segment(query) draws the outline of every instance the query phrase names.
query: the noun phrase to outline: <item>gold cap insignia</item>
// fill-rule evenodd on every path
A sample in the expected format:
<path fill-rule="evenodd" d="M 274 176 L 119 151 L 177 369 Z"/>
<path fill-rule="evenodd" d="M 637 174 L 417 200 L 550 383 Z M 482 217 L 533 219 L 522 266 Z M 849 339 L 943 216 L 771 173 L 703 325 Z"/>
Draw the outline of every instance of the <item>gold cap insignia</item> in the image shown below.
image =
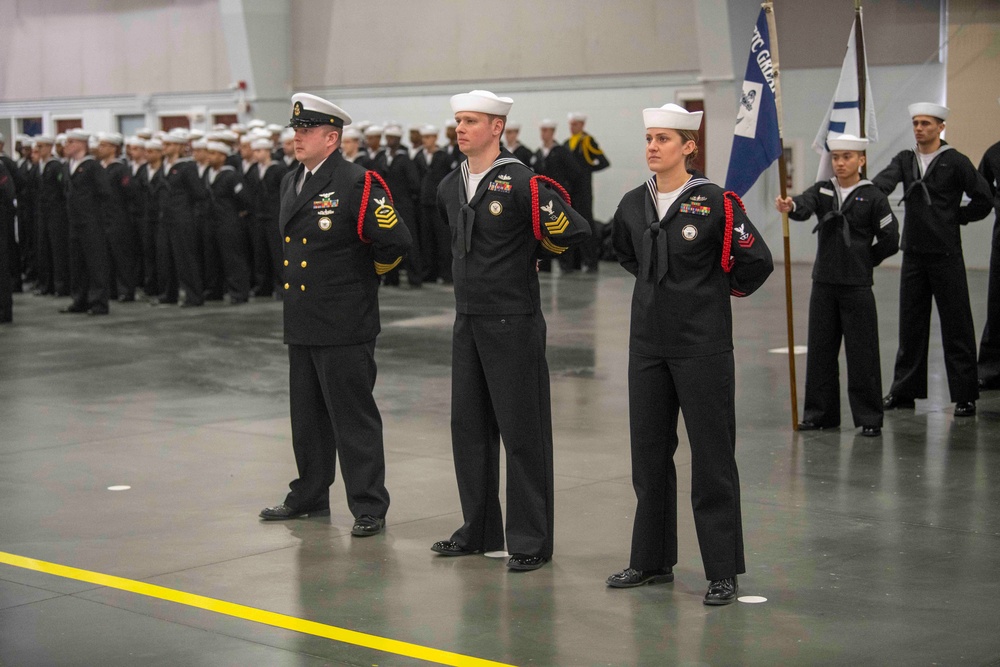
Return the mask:
<path fill-rule="evenodd" d="M 296 102 L 294 105 L 293 110 L 293 114 L 294 116 L 298 116 L 300 115 L 302 110 L 302 106 L 301 102 Z"/>

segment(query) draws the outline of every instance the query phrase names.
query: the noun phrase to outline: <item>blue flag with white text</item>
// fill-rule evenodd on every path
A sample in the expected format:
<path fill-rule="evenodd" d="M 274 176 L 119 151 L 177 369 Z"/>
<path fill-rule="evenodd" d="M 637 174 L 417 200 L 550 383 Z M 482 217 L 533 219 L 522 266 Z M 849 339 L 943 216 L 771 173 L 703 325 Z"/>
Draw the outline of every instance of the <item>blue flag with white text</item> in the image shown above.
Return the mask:
<path fill-rule="evenodd" d="M 782 150 L 775 97 L 775 86 L 770 47 L 770 38 L 765 10 L 761 9 L 753 34 L 736 123 L 732 148 L 726 180 L 726 189 L 734 191 L 741 197 L 750 189 L 760 176 L 781 154 Z"/>

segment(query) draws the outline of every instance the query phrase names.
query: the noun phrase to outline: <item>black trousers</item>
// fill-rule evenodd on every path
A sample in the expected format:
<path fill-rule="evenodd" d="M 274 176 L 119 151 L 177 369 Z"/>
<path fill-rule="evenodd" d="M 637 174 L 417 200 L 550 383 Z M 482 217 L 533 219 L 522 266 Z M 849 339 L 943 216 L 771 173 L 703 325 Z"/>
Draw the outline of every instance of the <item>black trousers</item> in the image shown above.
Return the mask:
<path fill-rule="evenodd" d="M 334 483 L 336 462 L 338 455 L 346 489 L 348 506 L 355 518 L 366 514 L 384 518 L 389 505 L 389 496 L 385 486 L 385 468 L 381 417 L 372 393 L 376 381 L 375 339 L 366 343 L 340 346 L 312 346 L 288 345 L 289 363 L 290 406 L 293 447 L 299 476 L 292 483 L 284 504 L 297 509 L 329 507 L 329 487 Z"/>
<path fill-rule="evenodd" d="M 217 220 L 208 221 L 208 225 L 213 232 L 212 244 L 221 257 L 221 270 L 223 279 L 224 293 L 228 293 L 233 299 L 248 300 L 251 282 L 250 238 L 246 218 L 237 218 L 232 220 L 221 221 Z M 211 273 L 206 265 L 206 276 Z M 206 242 L 206 248 L 211 246 Z M 205 260 L 208 261 L 208 253 Z"/>
<path fill-rule="evenodd" d="M 994 226 L 992 247 L 989 271 L 987 307 L 987 317 L 980 343 L 978 365 L 978 377 L 984 382 L 986 387 L 993 389 L 1000 388 L 1000 211 L 997 211 L 997 221 Z"/>
<path fill-rule="evenodd" d="M 70 229 L 70 258 L 71 292 L 74 306 L 80 308 L 99 306 L 107 307 L 110 295 L 109 285 L 110 271 L 110 264 L 106 232 L 99 220 L 80 225 L 72 225 Z"/>
<path fill-rule="evenodd" d="M 867 286 L 835 285 L 814 281 L 810 298 L 804 420 L 825 427 L 840 426 L 840 402 L 839 357 L 842 338 L 846 350 L 848 381 L 848 397 L 855 426 L 881 426 L 883 421 L 882 389 L 876 304 L 871 288 Z"/>
<path fill-rule="evenodd" d="M 678 444 L 677 428 L 679 410 L 683 412 L 692 455 L 692 506 L 699 544 L 707 579 L 716 580 L 744 573 L 745 569 L 738 472 L 735 457 L 734 359 L 732 351 L 708 356 L 688 358 L 658 358 L 629 353 L 629 406 L 633 485 L 637 499 L 629 566 L 642 571 L 671 567 L 677 563 L 677 494 L 676 471 L 673 456 Z"/>
<path fill-rule="evenodd" d="M 219 224 L 213 219 L 206 217 L 201 222 L 199 228 L 201 236 L 201 253 L 199 257 L 199 265 L 202 271 L 203 294 L 206 299 L 216 301 L 221 300 L 225 294 L 225 268 L 223 252 L 220 239 L 222 235 L 219 231 Z"/>
<path fill-rule="evenodd" d="M 197 216 L 193 215 L 187 219 L 175 220 L 166 227 L 170 240 L 170 249 L 180 287 L 185 290 L 185 304 L 200 305 L 204 302 L 204 286 L 202 266 L 202 250 L 203 244 L 202 233 Z"/>
<path fill-rule="evenodd" d="M 136 289 L 140 282 L 140 242 L 138 232 L 130 219 L 118 224 L 112 225 L 108 232 L 108 240 L 113 267 L 113 274 L 117 283 L 117 290 L 120 296 L 128 298 L 134 298 Z"/>
<path fill-rule="evenodd" d="M 174 303 L 178 301 L 179 286 L 176 263 L 175 262 L 176 252 L 173 247 L 174 236 L 171 232 L 171 225 L 159 221 L 156 226 L 156 248 L 157 282 L 159 289 L 159 295 L 161 302 Z"/>
<path fill-rule="evenodd" d="M 977 400 L 978 396 L 975 336 L 963 255 L 959 253 L 946 255 L 904 252 L 901 270 L 899 330 L 899 348 L 895 362 L 894 379 L 889 392 L 904 399 L 927 398 L 927 364 L 932 296 L 939 313 L 945 362 L 951 400 L 957 403 Z"/>
<path fill-rule="evenodd" d="M 275 264 L 267 233 L 278 225 L 270 220 L 254 217 L 250 219 L 249 228 L 252 250 L 252 286 L 256 296 L 268 296 L 272 294 L 275 288 L 274 265 Z"/>
<path fill-rule="evenodd" d="M 506 454 L 507 476 L 506 551 L 550 558 L 553 550 L 553 477 L 552 434 L 549 377 L 545 353 L 546 325 L 541 312 L 525 315 L 457 315 L 453 335 L 452 404 L 452 440 L 454 460 L 464 523 L 450 539 L 467 549 L 490 551 L 504 548 L 504 530 L 499 497 L 499 447 L 502 438 Z"/>
<path fill-rule="evenodd" d="M 12 321 L 12 301 L 13 281 L 9 274 L 9 244 L 6 227 L 13 227 L 13 219 L 11 215 L 9 220 L 5 220 L 0 212 L 0 323 Z"/>
<path fill-rule="evenodd" d="M 139 229 L 142 259 L 142 285 L 146 295 L 153 296 L 161 293 L 158 276 L 157 238 L 159 225 L 157 221 L 145 216 L 139 222 Z"/>

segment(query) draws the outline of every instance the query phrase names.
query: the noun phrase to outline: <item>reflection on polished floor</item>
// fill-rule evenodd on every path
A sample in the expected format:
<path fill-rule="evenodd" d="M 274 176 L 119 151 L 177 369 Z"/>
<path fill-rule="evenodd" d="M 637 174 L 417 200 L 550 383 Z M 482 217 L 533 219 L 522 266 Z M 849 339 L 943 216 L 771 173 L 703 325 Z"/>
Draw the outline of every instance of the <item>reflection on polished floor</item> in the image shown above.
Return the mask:
<path fill-rule="evenodd" d="M 790 428 L 786 357 L 767 350 L 786 345 L 781 268 L 757 295 L 735 303 L 738 445 L 748 563 L 740 594 L 766 597 L 765 603 L 706 609 L 700 601 L 706 589 L 689 506 L 690 460 L 684 435 L 678 452 L 680 556 L 675 583 L 630 590 L 607 589 L 603 579 L 627 564 L 633 506 L 628 450 L 626 373 L 630 278 L 607 263 L 596 275 L 543 276 L 555 437 L 556 552 L 553 562 L 535 573 L 510 573 L 499 558 L 437 558 L 428 548 L 460 524 L 449 437 L 451 291 L 443 287 L 383 289 L 377 396 L 385 425 L 391 506 L 385 535 L 353 539 L 341 482 L 332 487 L 332 515 L 278 523 L 259 522 L 258 510 L 281 500 L 294 473 L 288 420 L 286 360 L 279 302 L 195 309 L 116 305 L 108 318 L 60 315 L 51 299 L 17 294 L 14 325 L 0 330 L 0 551 L 126 578 L 468 656 L 514 665 L 991 664 L 1000 657 L 996 618 L 1000 608 L 1000 391 L 983 395 L 977 418 L 956 419 L 948 399 L 936 314 L 930 351 L 931 397 L 913 409 L 888 413 L 882 438 L 863 438 L 852 428 L 844 397 L 843 429 L 796 435 Z M 0 564 L 0 665 L 410 665 L 421 661 L 14 566 Z M 898 271 L 877 271 L 883 380 L 888 383 L 896 348 Z M 796 341 L 804 345 L 810 266 L 795 266 Z M 985 313 L 986 273 L 969 271 L 977 333 Z M 797 362 L 801 403 L 805 357 Z"/>

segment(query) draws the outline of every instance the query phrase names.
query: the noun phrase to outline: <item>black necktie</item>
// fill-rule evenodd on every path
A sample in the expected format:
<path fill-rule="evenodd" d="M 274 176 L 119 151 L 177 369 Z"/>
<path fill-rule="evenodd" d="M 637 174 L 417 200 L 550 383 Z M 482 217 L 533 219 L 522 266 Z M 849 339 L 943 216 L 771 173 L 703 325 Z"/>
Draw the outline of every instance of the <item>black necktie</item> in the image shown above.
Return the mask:
<path fill-rule="evenodd" d="M 305 177 L 301 188 L 299 190 L 299 194 L 305 187 L 305 186 L 312 175 L 312 171 L 306 171 Z"/>

